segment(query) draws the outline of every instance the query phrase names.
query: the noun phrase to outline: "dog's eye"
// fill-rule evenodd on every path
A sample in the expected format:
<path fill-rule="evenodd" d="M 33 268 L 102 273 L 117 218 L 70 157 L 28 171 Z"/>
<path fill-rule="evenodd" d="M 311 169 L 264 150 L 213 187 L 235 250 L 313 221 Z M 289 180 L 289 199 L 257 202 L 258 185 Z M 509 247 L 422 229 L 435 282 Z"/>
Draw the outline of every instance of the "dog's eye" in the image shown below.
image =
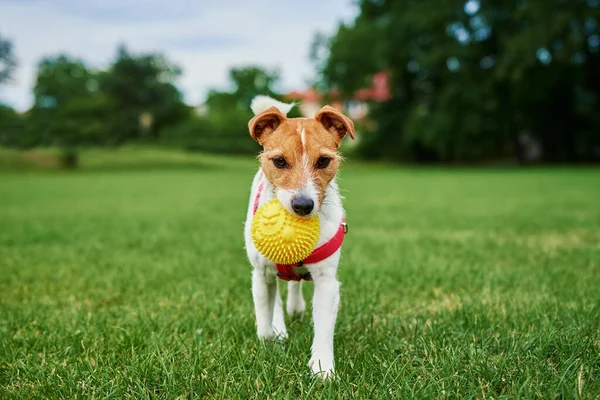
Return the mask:
<path fill-rule="evenodd" d="M 274 164 L 277 168 L 286 168 L 288 165 L 286 161 L 283 157 L 275 157 L 277 158 L 273 158 L 272 160 Z"/>
<path fill-rule="evenodd" d="M 318 159 L 316 165 L 314 166 L 318 169 L 323 169 L 329 166 L 331 159 L 332 158 L 322 156 Z"/>

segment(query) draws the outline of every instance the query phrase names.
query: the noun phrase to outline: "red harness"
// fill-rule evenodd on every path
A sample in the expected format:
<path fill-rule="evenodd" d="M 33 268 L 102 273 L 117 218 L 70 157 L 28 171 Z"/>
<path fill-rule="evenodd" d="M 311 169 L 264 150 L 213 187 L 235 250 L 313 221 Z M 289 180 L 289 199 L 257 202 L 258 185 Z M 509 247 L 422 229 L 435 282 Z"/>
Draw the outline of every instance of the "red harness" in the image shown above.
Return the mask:
<path fill-rule="evenodd" d="M 310 272 L 306 271 L 302 273 L 297 273 L 295 269 L 301 268 L 308 264 L 312 264 L 320 262 L 333 255 L 341 246 L 343 242 L 345 234 L 347 231 L 347 225 L 343 219 L 335 235 L 327 242 L 318 247 L 307 257 L 297 263 L 288 265 L 282 264 L 276 264 L 277 270 L 277 276 L 281 279 L 287 281 L 312 280 Z M 260 196 L 264 188 L 264 184 L 262 181 L 258 188 L 256 197 L 254 201 L 253 214 L 255 214 L 258 208 Z"/>

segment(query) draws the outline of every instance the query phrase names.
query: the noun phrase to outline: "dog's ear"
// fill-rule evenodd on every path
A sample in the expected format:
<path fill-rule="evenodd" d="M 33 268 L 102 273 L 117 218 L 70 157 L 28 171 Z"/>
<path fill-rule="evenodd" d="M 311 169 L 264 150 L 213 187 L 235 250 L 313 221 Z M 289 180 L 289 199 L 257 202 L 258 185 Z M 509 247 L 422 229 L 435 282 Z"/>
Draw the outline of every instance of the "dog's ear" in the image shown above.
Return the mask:
<path fill-rule="evenodd" d="M 262 144 L 266 136 L 277 129 L 277 127 L 287 118 L 280 110 L 275 107 L 271 107 L 252 118 L 248 124 L 250 133 L 253 139 Z"/>
<path fill-rule="evenodd" d="M 348 133 L 353 140 L 355 136 L 353 121 L 331 106 L 324 106 L 317 114 L 314 118 L 336 137 L 338 145 L 343 138 Z"/>

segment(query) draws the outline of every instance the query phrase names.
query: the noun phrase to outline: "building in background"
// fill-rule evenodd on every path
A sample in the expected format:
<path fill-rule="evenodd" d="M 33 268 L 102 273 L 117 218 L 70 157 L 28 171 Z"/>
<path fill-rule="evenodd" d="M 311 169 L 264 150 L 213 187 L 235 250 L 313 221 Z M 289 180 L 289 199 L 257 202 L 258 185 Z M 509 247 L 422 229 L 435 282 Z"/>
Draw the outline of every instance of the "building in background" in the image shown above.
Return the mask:
<path fill-rule="evenodd" d="M 363 120 L 368 114 L 370 102 L 382 102 L 390 99 L 389 86 L 389 76 L 387 72 L 380 72 L 373 75 L 372 84 L 370 87 L 360 89 L 356 91 L 350 100 L 343 101 L 340 97 L 339 91 L 331 90 L 326 97 L 322 95 L 313 88 L 302 91 L 293 91 L 285 95 L 286 100 L 299 102 L 299 107 L 302 114 L 307 117 L 313 117 L 325 104 L 324 97 L 332 99 L 328 104 L 345 113 L 352 119 L 358 121 Z"/>

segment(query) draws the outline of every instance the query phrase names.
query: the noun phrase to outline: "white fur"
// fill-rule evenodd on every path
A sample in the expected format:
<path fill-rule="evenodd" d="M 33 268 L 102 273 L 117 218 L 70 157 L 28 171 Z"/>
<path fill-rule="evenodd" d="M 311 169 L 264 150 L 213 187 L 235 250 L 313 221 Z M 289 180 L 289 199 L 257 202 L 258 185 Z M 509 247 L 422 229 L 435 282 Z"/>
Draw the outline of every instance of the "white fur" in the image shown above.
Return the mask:
<path fill-rule="evenodd" d="M 252 291 L 255 308 L 258 338 L 262 340 L 288 338 L 283 315 L 282 303 L 278 288 L 279 280 L 276 276 L 276 265 L 262 256 L 252 242 L 250 230 L 253 213 L 253 206 L 259 185 L 263 182 L 264 188 L 259 200 L 259 206 L 281 193 L 265 177 L 263 172 L 260 168 L 253 181 L 245 226 L 245 244 L 248 257 L 254 269 L 252 275 Z M 314 373 L 322 377 L 331 377 L 334 372 L 334 354 L 333 347 L 334 331 L 339 305 L 339 283 L 337 279 L 337 269 L 340 256 L 340 249 L 331 256 L 321 262 L 306 266 L 312 276 L 315 287 L 313 298 L 314 337 L 309 365 Z M 344 215 L 340 196 L 338 194 L 337 185 L 334 178 L 324 193 L 326 200 L 318 212 L 321 228 L 320 236 L 317 247 L 329 241 L 337 231 Z M 300 282 L 289 282 L 288 286 L 287 313 L 295 317 L 301 317 L 306 307 L 302 294 L 302 287 Z M 306 187 L 311 196 L 316 192 L 313 187 Z"/>
<path fill-rule="evenodd" d="M 251 103 L 251 108 L 254 114 L 257 115 L 263 112 L 272 107 L 275 107 L 285 115 L 296 105 L 293 103 L 284 103 L 274 99 L 268 96 L 260 95 L 255 97 L 254 97 Z"/>
<path fill-rule="evenodd" d="M 305 131 L 303 127 L 300 134 L 301 136 L 301 141 L 304 154 L 305 154 L 306 150 L 306 144 Z"/>
<path fill-rule="evenodd" d="M 289 212 L 293 214 L 294 212 L 291 205 L 293 199 L 299 192 L 295 190 L 286 190 L 280 189 L 275 191 L 275 196 L 279 201 L 287 210 Z"/>

